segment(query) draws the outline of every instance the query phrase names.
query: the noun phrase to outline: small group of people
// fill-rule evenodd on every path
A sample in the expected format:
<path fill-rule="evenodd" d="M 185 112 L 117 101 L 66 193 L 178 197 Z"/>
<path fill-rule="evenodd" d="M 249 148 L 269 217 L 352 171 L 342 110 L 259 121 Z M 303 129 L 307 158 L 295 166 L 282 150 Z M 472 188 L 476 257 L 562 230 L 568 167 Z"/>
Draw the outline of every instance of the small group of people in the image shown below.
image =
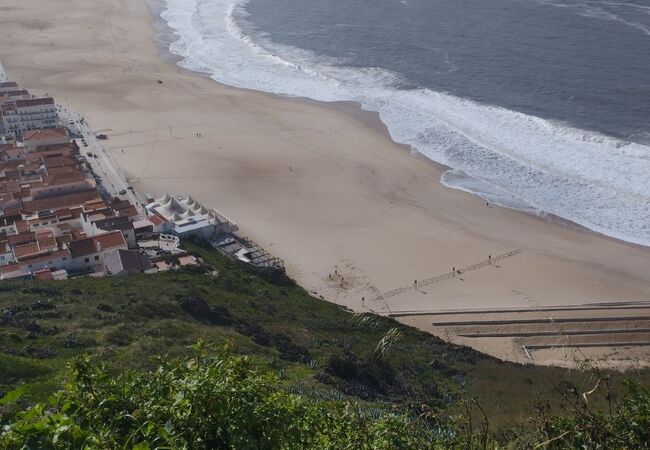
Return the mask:
<path fill-rule="evenodd" d="M 344 278 L 345 277 L 341 276 L 340 287 L 343 287 L 344 283 Z M 339 276 L 338 270 L 336 268 L 334 272 L 335 276 Z M 329 273 L 328 276 L 329 280 L 332 280 L 333 278 L 331 273 Z"/>

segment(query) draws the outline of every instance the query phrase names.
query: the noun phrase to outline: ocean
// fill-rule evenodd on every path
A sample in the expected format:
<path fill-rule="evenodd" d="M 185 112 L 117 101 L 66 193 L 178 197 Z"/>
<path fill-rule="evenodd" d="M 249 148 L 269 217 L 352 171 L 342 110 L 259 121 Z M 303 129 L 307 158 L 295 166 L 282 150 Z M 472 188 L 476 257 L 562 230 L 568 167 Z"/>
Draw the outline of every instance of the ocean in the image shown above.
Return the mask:
<path fill-rule="evenodd" d="M 233 86 L 322 101 L 354 101 L 365 109 L 378 112 L 394 140 L 449 168 L 440 181 L 447 186 L 473 193 L 494 203 L 540 215 L 556 215 L 611 237 L 650 246 L 650 0 L 326 0 L 164 0 L 161 16 L 169 32 L 159 34 L 183 68 L 209 74 L 214 80 Z"/>

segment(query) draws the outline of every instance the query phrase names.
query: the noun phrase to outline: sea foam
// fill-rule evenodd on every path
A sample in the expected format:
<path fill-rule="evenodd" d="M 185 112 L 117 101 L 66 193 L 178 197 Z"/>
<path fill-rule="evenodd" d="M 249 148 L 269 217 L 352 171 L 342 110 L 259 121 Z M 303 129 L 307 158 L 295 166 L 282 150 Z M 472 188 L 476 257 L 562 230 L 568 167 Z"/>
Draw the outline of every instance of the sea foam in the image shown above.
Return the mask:
<path fill-rule="evenodd" d="M 607 235 L 639 244 L 650 245 L 650 147 L 574 128 L 567 125 L 425 89 L 399 90 L 399 75 L 379 68 L 358 69 L 343 66 L 341 61 L 325 59 L 305 50 L 275 44 L 256 30 L 247 20 L 244 0 L 166 0 L 168 9 L 160 15 L 176 34 L 176 40 L 170 44 L 170 52 L 181 57 L 180 65 L 190 70 L 208 73 L 214 80 L 233 86 L 322 101 L 356 101 L 366 110 L 377 111 L 395 141 L 406 144 L 431 159 L 455 169 L 446 173 L 442 181 L 445 185 L 472 192 L 501 205 L 538 214 L 551 213 Z"/>

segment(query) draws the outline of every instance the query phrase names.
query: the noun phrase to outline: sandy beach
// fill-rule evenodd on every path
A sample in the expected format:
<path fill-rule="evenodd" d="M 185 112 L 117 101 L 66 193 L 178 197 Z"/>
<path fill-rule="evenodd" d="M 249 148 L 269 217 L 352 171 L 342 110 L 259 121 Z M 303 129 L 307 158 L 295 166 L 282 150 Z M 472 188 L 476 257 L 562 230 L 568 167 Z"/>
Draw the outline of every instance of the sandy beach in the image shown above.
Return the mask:
<path fill-rule="evenodd" d="M 392 142 L 376 116 L 353 105 L 322 104 L 226 87 L 200 75 L 188 73 L 161 57 L 152 25 L 154 19 L 145 1 L 108 0 L 101 2 L 70 0 L 65 3 L 37 0 L 0 0 L 0 59 L 9 76 L 36 93 L 52 93 L 58 102 L 82 112 L 95 129 L 111 136 L 105 145 L 137 190 L 158 196 L 166 192 L 189 193 L 238 222 L 242 232 L 285 261 L 288 273 L 304 287 L 329 300 L 355 309 L 382 312 L 553 306 L 603 302 L 650 301 L 650 250 L 515 211 L 486 205 L 482 199 L 444 187 L 438 182 L 444 169 Z M 469 267 L 514 250 L 522 251 L 499 261 L 380 300 L 374 300 L 377 291 L 382 293 L 461 268 Z M 501 357 L 527 361 L 508 344 L 459 340 Z M 406 316 L 399 319 L 453 340 L 457 338 L 431 325 L 432 319 Z M 635 348 L 634 357 L 649 359 L 650 347 Z M 537 363 L 558 358 L 540 351 Z"/>

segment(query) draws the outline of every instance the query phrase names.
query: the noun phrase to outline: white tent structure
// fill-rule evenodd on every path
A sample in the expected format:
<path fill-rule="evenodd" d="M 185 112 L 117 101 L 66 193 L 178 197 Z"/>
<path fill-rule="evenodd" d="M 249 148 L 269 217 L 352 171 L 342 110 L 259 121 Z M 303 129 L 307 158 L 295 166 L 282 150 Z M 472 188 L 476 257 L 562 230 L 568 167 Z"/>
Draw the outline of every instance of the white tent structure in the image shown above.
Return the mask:
<path fill-rule="evenodd" d="M 196 235 L 206 238 L 210 238 L 222 233 L 231 233 L 237 230 L 237 225 L 214 209 L 209 209 L 188 195 L 176 197 L 166 193 L 163 197 L 156 199 L 147 205 L 146 208 L 150 215 L 158 215 L 173 225 L 173 233 L 180 237 Z"/>

